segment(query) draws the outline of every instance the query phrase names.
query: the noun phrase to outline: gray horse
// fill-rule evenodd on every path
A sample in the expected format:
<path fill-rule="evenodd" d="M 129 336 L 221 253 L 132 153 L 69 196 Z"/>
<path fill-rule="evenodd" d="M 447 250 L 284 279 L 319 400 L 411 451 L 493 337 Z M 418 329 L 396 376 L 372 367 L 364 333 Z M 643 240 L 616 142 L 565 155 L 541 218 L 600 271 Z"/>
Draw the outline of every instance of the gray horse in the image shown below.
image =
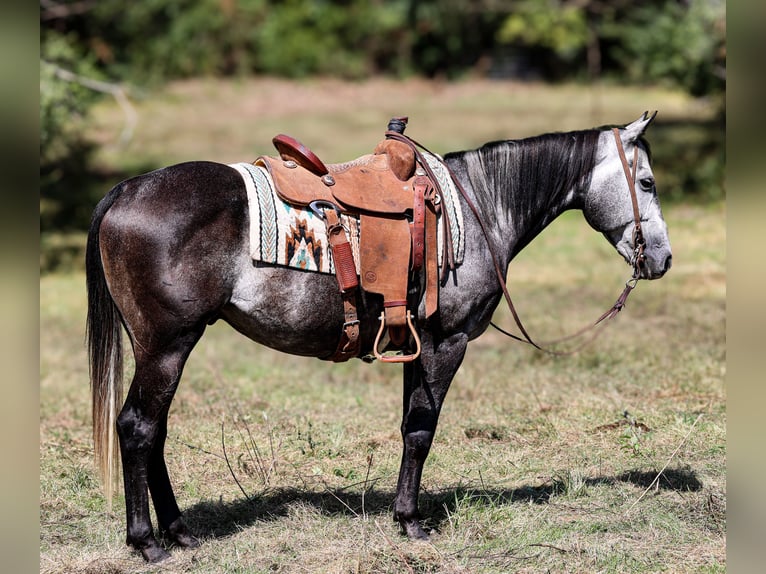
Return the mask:
<path fill-rule="evenodd" d="M 160 527 L 171 541 L 185 548 L 200 544 L 184 523 L 173 492 L 164 459 L 168 412 L 188 356 L 210 323 L 221 319 L 252 340 L 285 353 L 322 358 L 333 354 L 343 325 L 343 307 L 334 276 L 253 262 L 249 253 L 249 213 L 243 177 L 230 166 L 208 162 L 188 162 L 135 177 L 116 185 L 95 208 L 87 244 L 88 327 L 95 450 L 110 501 L 118 465 L 117 446 L 121 454 L 125 493 L 128 544 L 139 550 L 147 561 L 156 562 L 170 556 L 154 536 L 149 510 L 150 493 Z M 599 230 L 630 264 L 634 258 L 634 213 L 618 148 L 611 130 L 603 128 L 489 143 L 476 150 L 449 153 L 443 158 L 477 210 L 461 199 L 465 231 L 464 259 L 440 287 L 438 312 L 426 322 L 422 300 L 416 322 L 422 345 L 420 358 L 403 366 L 403 450 L 393 515 L 410 538 L 427 538 L 418 518 L 418 497 L 423 466 L 429 453 L 443 402 L 469 342 L 484 333 L 503 294 L 494 260 L 499 262 L 503 277 L 512 258 L 564 210 L 581 209 L 592 228 Z M 635 176 L 638 209 L 645 242 L 640 279 L 661 278 L 671 265 L 671 250 L 656 191 L 644 132 L 654 117 L 647 114 L 618 131 L 628 158 L 636 157 Z M 380 299 L 360 293 L 358 305 L 363 353 L 371 350 L 382 306 Z M 122 325 L 127 331 L 135 358 L 135 372 L 124 405 L 122 398 Z"/>

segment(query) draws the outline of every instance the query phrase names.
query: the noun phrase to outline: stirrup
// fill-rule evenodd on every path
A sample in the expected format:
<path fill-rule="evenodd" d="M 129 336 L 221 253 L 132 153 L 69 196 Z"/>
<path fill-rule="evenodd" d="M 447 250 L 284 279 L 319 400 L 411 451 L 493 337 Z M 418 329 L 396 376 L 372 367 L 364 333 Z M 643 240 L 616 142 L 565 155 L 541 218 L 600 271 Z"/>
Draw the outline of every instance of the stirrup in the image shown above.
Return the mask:
<path fill-rule="evenodd" d="M 386 325 L 385 317 L 385 313 L 381 312 L 380 319 L 380 326 L 373 347 L 373 351 L 376 358 L 382 362 L 391 363 L 400 363 L 411 362 L 418 358 L 421 352 L 421 341 L 414 327 L 410 311 L 407 311 L 407 323 L 416 345 L 416 349 L 414 353 L 409 355 L 391 355 L 385 356 L 380 353 L 378 349 L 380 341 Z"/>

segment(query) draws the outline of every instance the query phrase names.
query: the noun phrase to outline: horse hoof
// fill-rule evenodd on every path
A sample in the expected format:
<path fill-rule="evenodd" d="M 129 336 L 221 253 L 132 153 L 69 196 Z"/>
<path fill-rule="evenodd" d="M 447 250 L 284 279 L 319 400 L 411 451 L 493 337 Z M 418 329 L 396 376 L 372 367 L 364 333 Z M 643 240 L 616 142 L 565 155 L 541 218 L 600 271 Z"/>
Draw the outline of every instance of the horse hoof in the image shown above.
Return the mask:
<path fill-rule="evenodd" d="M 196 548 L 200 546 L 200 542 L 191 532 L 182 519 L 179 517 L 168 527 L 165 533 L 168 538 L 177 545 L 184 548 Z"/>
<path fill-rule="evenodd" d="M 180 533 L 182 534 L 173 535 L 171 537 L 174 543 L 179 546 L 185 548 L 196 548 L 200 546 L 200 541 L 195 537 L 189 533 Z"/>
<path fill-rule="evenodd" d="M 142 548 L 140 550 L 143 557 L 147 562 L 152 563 L 158 563 L 170 558 L 170 554 L 158 545 L 152 545 Z"/>
<path fill-rule="evenodd" d="M 420 540 L 424 541 L 429 540 L 429 535 L 425 532 L 417 519 L 412 521 L 403 522 L 402 526 L 408 538 L 412 540 Z"/>

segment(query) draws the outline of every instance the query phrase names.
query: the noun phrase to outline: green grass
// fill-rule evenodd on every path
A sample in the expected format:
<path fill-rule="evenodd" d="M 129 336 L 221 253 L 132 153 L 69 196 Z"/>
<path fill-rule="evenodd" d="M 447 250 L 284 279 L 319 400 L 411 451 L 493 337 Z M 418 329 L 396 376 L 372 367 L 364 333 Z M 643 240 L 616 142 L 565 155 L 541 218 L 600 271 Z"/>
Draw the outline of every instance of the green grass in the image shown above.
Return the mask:
<path fill-rule="evenodd" d="M 544 356 L 491 331 L 472 343 L 447 399 L 433 449 L 424 472 L 421 506 L 432 542 L 410 542 L 400 536 L 390 516 L 400 456 L 401 374 L 396 366 L 355 362 L 339 365 L 281 355 L 252 343 L 221 323 L 211 327 L 191 357 L 170 415 L 167 461 L 181 507 L 204 543 L 197 551 L 174 550 L 170 564 L 151 567 L 124 546 L 124 507 L 121 495 L 108 515 L 92 463 L 87 365 L 84 348 L 85 290 L 83 273 L 51 274 L 41 277 L 40 534 L 41 572 L 127 573 L 132 572 L 393 572 L 486 573 L 515 572 L 725 572 L 726 449 L 725 372 L 725 205 L 674 204 L 665 209 L 674 250 L 674 268 L 660 282 L 641 282 L 619 317 L 597 341 L 573 357 Z M 315 112 L 270 94 L 317 87 L 278 83 L 215 86 L 204 84 L 179 85 L 140 108 L 155 108 L 165 124 L 186 125 L 185 136 L 146 120 L 125 163 L 194 155 L 232 161 L 248 158 L 249 140 L 267 142 L 275 132 L 317 133 L 306 143 L 327 142 L 322 155 L 341 158 L 341 139 L 359 130 L 358 147 L 371 147 L 399 97 L 411 118 L 412 136 L 430 143 L 450 131 L 457 140 L 436 151 L 492 139 L 496 109 L 509 109 L 509 133 L 544 131 L 533 111 L 549 108 L 553 129 L 630 120 L 645 108 L 673 106 L 681 97 L 652 91 L 656 106 L 625 90 L 603 95 L 602 102 L 616 115 L 590 122 L 558 112 L 584 88 L 520 87 L 517 93 L 502 84 L 410 87 L 411 102 L 402 93 L 385 100 L 383 119 L 365 107 L 345 123 L 338 123 L 335 98 L 314 99 Z M 601 237 L 591 231 L 578 213 L 563 216 L 519 256 L 509 274 L 513 297 L 530 331 L 541 340 L 558 337 L 597 317 L 615 299 L 630 271 Z M 219 92 L 218 106 L 251 109 L 269 120 L 246 122 L 212 119 L 207 107 Z M 452 110 L 457 125 L 443 126 L 428 113 L 434 107 Z M 101 125 L 118 124 L 120 116 L 105 108 Z M 339 89 L 344 99 L 364 87 L 344 84 Z M 500 307 L 494 319 L 511 327 L 510 314 Z M 470 106 L 486 90 L 487 110 Z M 286 108 L 268 114 L 269 96 Z M 116 161 L 113 150 L 105 149 L 101 161 Z M 229 473 L 223 444 L 239 485 Z"/>

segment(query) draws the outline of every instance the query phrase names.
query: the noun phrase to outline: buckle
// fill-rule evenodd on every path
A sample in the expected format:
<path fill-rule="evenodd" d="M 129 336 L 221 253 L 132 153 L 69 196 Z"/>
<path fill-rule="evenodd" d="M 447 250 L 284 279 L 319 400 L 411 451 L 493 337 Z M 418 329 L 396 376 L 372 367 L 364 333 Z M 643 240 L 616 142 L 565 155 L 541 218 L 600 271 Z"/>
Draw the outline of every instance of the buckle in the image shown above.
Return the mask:
<path fill-rule="evenodd" d="M 333 209 L 340 218 L 341 212 L 339 207 L 333 203 L 328 201 L 322 200 L 314 200 L 309 204 L 309 208 L 321 219 L 326 221 L 327 217 L 324 212 L 325 209 Z"/>

